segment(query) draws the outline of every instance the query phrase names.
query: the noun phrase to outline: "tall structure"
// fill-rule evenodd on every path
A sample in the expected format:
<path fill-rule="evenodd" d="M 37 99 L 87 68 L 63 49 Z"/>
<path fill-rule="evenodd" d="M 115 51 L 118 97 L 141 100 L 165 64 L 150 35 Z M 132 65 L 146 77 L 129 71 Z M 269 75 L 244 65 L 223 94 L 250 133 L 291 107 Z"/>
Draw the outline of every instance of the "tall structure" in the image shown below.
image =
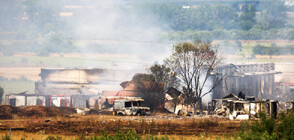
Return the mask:
<path fill-rule="evenodd" d="M 214 75 L 214 78 L 223 78 L 220 84 L 214 89 L 213 94 L 213 98 L 218 99 L 222 98 L 223 97 L 228 94 L 232 93 L 236 95 L 238 95 L 238 93 L 242 91 L 244 93 L 248 96 L 262 97 L 266 98 L 268 94 L 269 95 L 275 94 L 274 93 L 275 74 L 279 74 L 280 72 L 275 71 L 275 64 L 273 63 L 264 63 L 260 64 L 230 64 L 221 66 L 215 69 L 218 73 L 218 75 Z"/>
<path fill-rule="evenodd" d="M 41 69 L 40 77 L 42 81 L 35 83 L 36 93 L 40 95 L 69 95 L 92 94 L 96 94 L 100 91 L 105 91 L 121 90 L 120 83 L 127 80 L 131 78 L 135 72 L 135 70 L 120 70 L 98 69 Z"/>

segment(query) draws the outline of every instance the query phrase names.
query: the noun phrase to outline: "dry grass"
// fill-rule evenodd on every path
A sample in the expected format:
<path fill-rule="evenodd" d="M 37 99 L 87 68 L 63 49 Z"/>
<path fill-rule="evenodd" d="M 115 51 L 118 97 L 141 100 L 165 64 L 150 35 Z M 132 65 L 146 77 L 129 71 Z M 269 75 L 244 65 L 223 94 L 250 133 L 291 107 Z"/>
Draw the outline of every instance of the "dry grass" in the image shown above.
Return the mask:
<path fill-rule="evenodd" d="M 37 134 L 39 133 L 50 134 L 67 135 L 65 136 L 72 135 L 83 134 L 90 135 L 97 134 L 99 135 L 106 131 L 110 134 L 114 134 L 118 130 L 126 131 L 131 129 L 136 130 L 138 134 L 143 135 L 173 135 L 206 136 L 212 135 L 219 136 L 232 133 L 239 130 L 240 125 L 238 121 L 230 121 L 225 119 L 215 118 L 201 118 L 181 117 L 181 118 L 161 116 L 149 116 L 145 117 L 135 116 L 126 116 L 122 117 L 106 115 L 89 115 L 85 116 L 81 116 L 61 117 L 51 118 L 51 121 L 47 123 L 45 122 L 35 122 L 33 118 L 22 118 L 11 120 L 4 120 L 0 121 L 1 125 L 1 130 L 8 130 L 12 127 L 12 130 L 21 130 L 25 132 Z M 39 118 L 42 119 L 47 119 L 45 118 Z"/>
<path fill-rule="evenodd" d="M 11 137 L 10 138 L 14 140 L 28 139 L 30 140 L 31 139 L 41 140 L 45 139 L 50 136 L 63 138 L 61 139 L 63 140 L 73 140 L 79 138 L 79 135 L 60 135 L 44 134 L 40 132 L 38 133 L 32 133 L 21 131 L 12 131 L 11 133 Z M 210 140 L 214 140 L 218 138 L 228 138 L 224 136 L 212 135 L 206 133 L 202 133 L 202 134 L 195 136 L 197 135 L 153 135 L 151 136 L 159 138 L 166 137 L 173 140 L 186 140 L 201 139 Z M 9 131 L 0 131 L 0 138 L 3 136 L 8 135 L 9 137 L 10 133 Z M 145 139 L 143 138 L 147 137 L 151 135 L 143 135 L 142 138 Z M 86 138 L 88 137 L 92 137 L 90 136 L 86 136 Z"/>

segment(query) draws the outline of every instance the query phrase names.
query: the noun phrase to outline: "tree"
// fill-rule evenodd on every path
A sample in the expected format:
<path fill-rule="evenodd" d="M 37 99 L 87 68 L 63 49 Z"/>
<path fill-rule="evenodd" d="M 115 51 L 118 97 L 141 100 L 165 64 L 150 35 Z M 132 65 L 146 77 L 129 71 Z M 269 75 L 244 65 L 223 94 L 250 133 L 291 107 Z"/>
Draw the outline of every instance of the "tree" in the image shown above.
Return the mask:
<path fill-rule="evenodd" d="M 165 65 L 154 64 L 154 65 L 150 67 L 150 70 L 151 74 L 154 78 L 156 84 L 159 85 L 164 85 L 164 90 L 166 90 L 171 87 L 177 87 L 179 82 L 177 78 L 175 73 L 171 72 L 171 69 Z"/>
<path fill-rule="evenodd" d="M 163 85 L 157 85 L 153 76 L 154 75 L 148 74 L 137 74 L 133 76 L 132 81 L 135 85 L 136 91 L 143 93 L 143 98 L 145 99 L 145 103 L 150 107 L 151 111 L 154 111 L 160 104 L 161 106 L 162 101 L 164 98 L 163 94 L 162 93 L 163 89 Z"/>
<path fill-rule="evenodd" d="M 137 74 L 133 76 L 132 80 L 135 84 L 136 90 L 144 94 L 144 98 L 146 103 L 151 109 L 153 112 L 158 106 L 162 106 L 164 105 L 165 97 L 165 90 L 170 87 L 176 87 L 177 83 L 177 79 L 174 74 L 170 71 L 170 68 L 169 68 L 164 65 L 154 64 L 156 65 L 151 66 L 149 70 L 150 70 L 150 74 Z"/>
<path fill-rule="evenodd" d="M 241 14 L 239 19 L 240 21 L 239 20 L 239 24 L 241 28 L 241 29 L 246 30 L 247 30 L 251 29 L 256 22 L 256 12 L 255 5 L 249 4 L 245 4 L 242 8 L 242 14 Z"/>
<path fill-rule="evenodd" d="M 76 50 L 76 48 L 72 43 L 70 40 L 66 40 L 61 37 L 63 36 L 62 32 L 57 32 L 59 33 L 54 32 L 50 32 L 42 36 L 43 37 L 40 43 L 39 51 L 39 55 L 44 56 L 46 56 L 50 53 L 63 53 L 72 52 Z"/>
<path fill-rule="evenodd" d="M 244 30 L 248 30 L 251 29 L 256 22 L 256 12 L 255 5 L 249 4 L 245 4 L 242 8 L 242 13 L 239 18 L 239 24 L 240 28 Z"/>
<path fill-rule="evenodd" d="M 2 99 L 4 92 L 3 88 L 0 86 L 0 106 L 2 103 Z"/>
<path fill-rule="evenodd" d="M 162 90 L 160 91 L 156 91 L 159 93 L 157 93 L 159 101 L 159 103 L 158 104 L 162 106 L 164 105 L 165 97 L 165 93 L 169 88 L 174 87 L 172 88 L 177 88 L 179 84 L 179 80 L 177 78 L 175 73 L 173 72 L 171 72 L 170 68 L 169 68 L 165 65 L 154 64 L 154 65 L 150 67 L 150 70 L 151 74 L 154 78 L 155 84 L 156 82 L 156 87 L 164 87 L 162 88 L 157 88 Z M 177 98 L 174 98 L 173 102 L 175 102 L 175 106 L 177 102 Z"/>
<path fill-rule="evenodd" d="M 284 0 L 269 0 L 264 2 L 264 9 L 261 14 L 261 22 L 266 29 L 275 28 L 280 28 L 285 27 L 287 20 L 287 14 L 286 12 L 287 8 Z"/>
<path fill-rule="evenodd" d="M 188 42 L 181 43 L 174 45 L 172 54 L 166 61 L 169 67 L 178 74 L 178 77 L 181 81 L 183 85 L 183 95 L 185 104 L 190 105 L 194 108 L 194 114 L 196 111 L 196 107 L 197 107 L 196 103 L 198 103 L 198 107 L 201 113 L 202 111 L 202 97 L 212 92 L 215 87 L 220 84 L 222 78 L 212 78 L 212 73 L 214 72 L 214 68 L 221 63 L 221 58 L 218 54 L 217 47 L 213 46 L 210 42 L 205 43 L 200 41 L 194 43 Z M 209 83 L 212 83 L 208 86 L 208 85 Z"/>
<path fill-rule="evenodd" d="M 234 28 L 235 24 L 235 20 L 236 20 L 238 16 L 235 9 L 232 6 L 224 4 L 207 4 L 199 6 L 199 7 L 197 11 L 201 14 L 199 14 L 200 17 L 197 22 L 201 22 L 203 26 L 199 28 L 201 29 L 205 29 L 212 30 L 219 27 L 226 29 L 230 29 Z"/>

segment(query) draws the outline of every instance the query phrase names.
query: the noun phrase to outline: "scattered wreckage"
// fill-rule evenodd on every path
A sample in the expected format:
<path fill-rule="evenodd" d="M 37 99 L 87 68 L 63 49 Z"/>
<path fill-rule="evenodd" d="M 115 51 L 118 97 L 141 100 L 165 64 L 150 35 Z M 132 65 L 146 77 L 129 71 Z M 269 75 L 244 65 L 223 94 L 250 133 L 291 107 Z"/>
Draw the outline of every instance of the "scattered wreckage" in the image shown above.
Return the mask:
<path fill-rule="evenodd" d="M 290 101 L 292 102 L 287 102 L 287 108 L 286 106 L 287 112 L 288 113 L 294 113 L 294 101 Z"/>
<path fill-rule="evenodd" d="M 278 101 L 270 100 L 263 100 L 255 101 L 255 97 L 247 97 L 241 92 L 240 91 L 239 96 L 233 95 L 235 94 L 230 94 L 226 96 L 221 99 L 213 99 L 208 105 L 209 110 L 209 114 L 214 114 L 221 115 L 229 117 L 230 120 L 236 119 L 245 120 L 243 119 L 248 119 L 252 117 L 256 117 L 256 115 L 260 112 L 264 112 L 269 116 L 276 118 L 277 114 Z"/>
<path fill-rule="evenodd" d="M 116 115 L 122 116 L 125 115 L 149 115 L 150 113 L 150 108 L 148 107 L 143 107 L 144 99 L 138 98 L 136 99 L 122 99 L 116 100 L 114 101 L 113 110 L 113 114 Z"/>

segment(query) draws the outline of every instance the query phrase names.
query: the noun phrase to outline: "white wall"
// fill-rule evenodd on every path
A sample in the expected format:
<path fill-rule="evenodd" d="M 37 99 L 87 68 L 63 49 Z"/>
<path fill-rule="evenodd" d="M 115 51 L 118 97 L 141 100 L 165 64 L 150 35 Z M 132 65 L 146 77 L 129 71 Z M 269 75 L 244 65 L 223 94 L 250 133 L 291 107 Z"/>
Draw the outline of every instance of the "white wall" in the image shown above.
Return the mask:
<path fill-rule="evenodd" d="M 25 96 L 21 96 L 20 94 L 20 96 L 16 95 L 13 95 L 9 96 L 8 100 L 9 98 L 8 102 L 8 104 L 10 99 L 14 99 L 15 97 L 16 101 L 16 106 L 25 106 Z"/>
<path fill-rule="evenodd" d="M 27 104 L 28 106 L 32 106 L 37 105 L 37 99 L 38 99 L 42 100 L 43 104 L 41 105 L 45 106 L 46 105 L 45 102 L 45 97 L 41 96 L 27 96 Z"/>
<path fill-rule="evenodd" d="M 68 97 L 60 96 L 52 96 L 51 98 L 52 102 L 52 106 L 60 107 L 61 100 L 66 100 L 67 106 L 65 107 L 70 107 L 70 97 L 66 96 Z"/>

